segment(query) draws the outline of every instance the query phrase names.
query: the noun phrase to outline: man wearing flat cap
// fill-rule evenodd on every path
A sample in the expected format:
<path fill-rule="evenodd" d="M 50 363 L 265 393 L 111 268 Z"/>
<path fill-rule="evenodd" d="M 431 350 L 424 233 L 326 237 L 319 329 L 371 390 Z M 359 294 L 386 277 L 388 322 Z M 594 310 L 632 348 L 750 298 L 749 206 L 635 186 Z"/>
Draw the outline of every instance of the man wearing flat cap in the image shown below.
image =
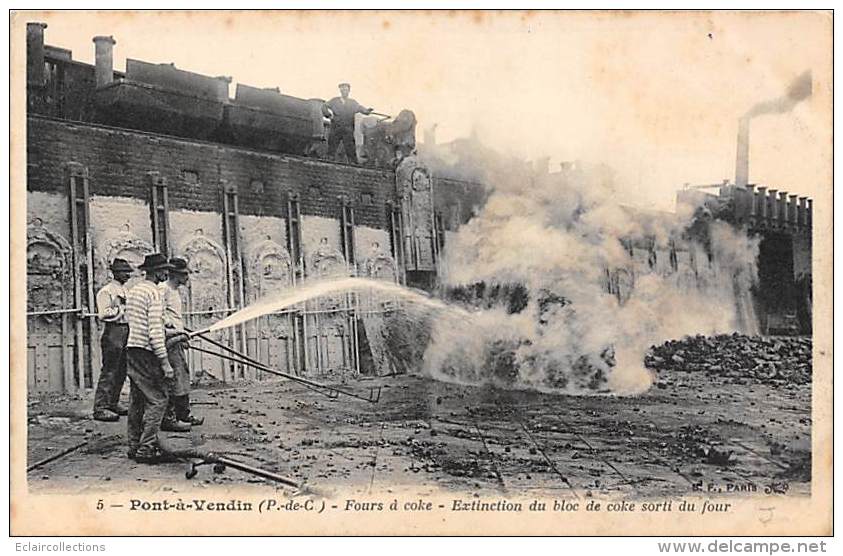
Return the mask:
<path fill-rule="evenodd" d="M 144 271 L 145 278 L 128 291 L 126 305 L 126 315 L 129 325 L 129 335 L 127 343 L 127 373 L 130 380 L 130 399 L 128 419 L 128 456 L 138 462 L 153 464 L 167 460 L 158 443 L 158 435 L 167 407 L 169 395 L 166 382 L 173 379 L 174 373 L 168 359 L 164 326 L 163 304 L 158 284 L 167 280 L 171 266 L 165 256 L 159 253 L 146 256 L 139 268 Z"/>
<path fill-rule="evenodd" d="M 164 309 L 164 323 L 169 360 L 174 372 L 174 378 L 169 383 L 170 402 L 162 424 L 162 430 L 180 432 L 190 430 L 191 426 L 203 424 L 204 419 L 191 415 L 189 396 L 190 388 L 190 380 L 185 353 L 188 337 L 184 326 L 182 301 L 179 288 L 188 284 L 190 271 L 184 258 L 172 257 L 170 261 L 169 279 L 159 285 Z"/>
<path fill-rule="evenodd" d="M 356 113 L 369 114 L 374 110 L 370 108 L 365 108 L 348 96 L 351 88 L 350 83 L 340 83 L 338 87 L 341 95 L 330 100 L 327 105 L 332 113 L 331 130 L 328 142 L 329 156 L 334 156 L 340 142 L 342 142 L 349 163 L 357 163 L 356 148 L 354 136 L 355 118 Z"/>
<path fill-rule="evenodd" d="M 126 346 L 129 330 L 125 313 L 126 293 L 125 284 L 135 269 L 123 258 L 115 258 L 109 266 L 113 279 L 98 292 L 96 298 L 97 315 L 100 321 L 104 323 L 104 329 L 101 338 L 102 366 L 96 388 L 93 411 L 93 419 L 100 421 L 117 421 L 121 415 L 127 415 L 127 409 L 119 404 L 119 399 L 126 377 Z"/>

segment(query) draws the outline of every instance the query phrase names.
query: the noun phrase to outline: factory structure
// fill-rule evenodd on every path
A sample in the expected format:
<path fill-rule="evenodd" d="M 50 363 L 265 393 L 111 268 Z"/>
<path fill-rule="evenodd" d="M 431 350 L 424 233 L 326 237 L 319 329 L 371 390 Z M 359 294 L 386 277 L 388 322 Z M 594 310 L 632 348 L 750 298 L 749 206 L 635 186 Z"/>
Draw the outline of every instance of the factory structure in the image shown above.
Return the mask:
<path fill-rule="evenodd" d="M 437 285 L 446 238 L 472 217 L 487 198 L 483 184 L 427 162 L 437 151 L 433 137 L 416 146 L 414 113 L 406 109 L 393 118 L 359 117 L 355 134 L 359 161 L 338 161 L 326 148 L 330 126 L 324 116 L 324 100 L 291 97 L 278 90 L 237 85 L 233 98 L 229 93 L 231 78 L 200 75 L 165 64 L 128 59 L 124 73 L 113 68 L 114 37 L 94 36 L 95 65 L 75 61 L 69 50 L 45 44 L 46 24 L 27 23 L 27 356 L 29 393 L 75 392 L 95 386 L 101 363 L 94 293 L 109 280 L 109 263 L 118 256 L 136 265 L 151 251 L 186 258 L 191 272 L 189 287 L 183 292 L 189 328 L 200 329 L 270 293 L 319 277 L 363 276 L 432 291 Z M 302 376 L 338 380 L 380 372 L 379 329 L 391 303 L 350 294 L 323 297 L 218 333 L 215 338 L 272 367 Z M 711 215 L 762 237 L 756 302 L 763 332 L 810 333 L 811 200 L 759 185 L 725 183 L 715 195 L 691 187 L 680 193 L 678 200 L 706 207 Z M 700 274 L 708 263 L 705 255 L 685 250 L 679 240 L 661 246 L 649 238 L 629 238 L 630 268 L 606 270 L 606 290 L 624 300 L 639 273 Z M 263 379 L 260 372 L 199 352 L 191 352 L 191 376 L 228 382 Z M 565 180 L 570 167 L 553 174 L 539 167 L 535 179 Z"/>

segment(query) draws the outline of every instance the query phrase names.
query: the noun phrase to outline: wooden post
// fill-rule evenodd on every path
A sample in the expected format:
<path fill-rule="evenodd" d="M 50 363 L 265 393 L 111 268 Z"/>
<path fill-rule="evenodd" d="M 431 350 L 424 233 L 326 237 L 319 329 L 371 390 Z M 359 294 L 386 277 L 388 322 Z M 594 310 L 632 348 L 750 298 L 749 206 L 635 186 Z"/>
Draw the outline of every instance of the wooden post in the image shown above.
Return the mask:
<path fill-rule="evenodd" d="M 397 269 L 397 274 L 396 279 L 399 284 L 405 284 L 406 280 L 404 260 L 404 242 L 402 234 L 401 208 L 388 201 L 387 206 L 390 227 L 392 247 L 392 253 L 396 263 Z"/>
<path fill-rule="evenodd" d="M 73 276 L 74 289 L 73 294 L 74 308 L 81 309 L 84 313 L 93 314 L 93 262 L 89 221 L 89 189 L 87 168 L 77 163 L 69 163 L 67 169 L 68 197 L 71 235 L 72 257 L 71 272 Z M 73 387 L 86 388 L 85 339 L 84 316 L 75 320 L 75 368 L 78 382 L 70 381 Z M 90 315 L 88 319 L 88 334 L 92 387 L 96 386 L 100 370 L 100 359 L 94 345 L 97 333 L 96 317 Z M 84 289 L 82 282 L 83 264 L 86 281 Z"/>
<path fill-rule="evenodd" d="M 153 246 L 155 250 L 167 256 L 170 254 L 169 211 L 167 182 L 165 177 L 160 176 L 159 172 L 149 172 L 148 175 L 150 179 L 150 211 L 152 223 L 153 239 Z"/>
<path fill-rule="evenodd" d="M 302 254 L 300 208 L 298 195 L 294 193 L 288 196 L 287 207 L 287 245 L 291 258 L 291 280 L 294 287 L 305 278 L 305 262 Z M 306 317 L 291 311 L 288 315 L 294 335 L 294 344 L 296 364 L 296 375 L 306 374 L 307 364 L 307 340 Z"/>
<path fill-rule="evenodd" d="M 354 229 L 355 225 L 354 208 L 349 203 L 347 197 L 343 196 L 342 201 L 342 231 L 344 256 L 350 268 L 355 270 L 354 275 L 357 275 L 354 244 Z M 358 315 L 358 303 L 357 294 L 352 292 L 346 295 L 346 306 L 345 311 L 349 329 L 351 365 L 359 376 L 359 341 L 357 321 Z"/>
<path fill-rule="evenodd" d="M 61 313 L 61 334 L 62 358 L 64 382 L 63 387 L 65 392 L 70 393 L 76 392 L 78 388 L 74 378 L 73 355 L 72 350 L 68 349 L 68 337 L 70 334 L 69 315 L 66 313 Z M 66 290 L 62 284 L 62 307 L 66 309 L 67 301 Z M 34 320 L 40 317 L 33 317 Z M 48 345 L 43 347 L 48 349 Z"/>
<path fill-rule="evenodd" d="M 245 307 L 245 267 L 242 254 L 242 239 L 239 218 L 239 201 L 236 189 L 232 189 L 230 193 L 232 200 L 230 205 L 231 213 L 230 217 L 231 223 L 230 233 L 233 244 L 233 252 L 234 262 L 238 271 L 237 288 L 238 299 L 237 309 Z M 247 348 L 246 343 L 246 333 L 245 322 L 238 327 L 240 339 L 240 349 L 241 353 L 246 353 Z"/>
<path fill-rule="evenodd" d="M 84 215 L 85 229 L 85 248 L 87 287 L 87 297 L 85 301 L 85 310 L 90 315 L 88 319 L 89 331 L 88 337 L 89 347 L 88 351 L 91 358 L 92 380 L 92 388 L 96 388 L 101 368 L 101 355 L 99 347 L 99 338 L 97 317 L 93 315 L 95 303 L 93 266 L 93 245 L 90 222 L 90 192 L 88 175 L 86 170 L 83 180 L 83 194 L 82 211 Z"/>
<path fill-rule="evenodd" d="M 242 258 L 240 254 L 240 237 L 238 207 L 236 187 L 230 185 L 223 180 L 221 184 L 221 190 L 223 201 L 223 232 L 225 243 L 228 306 L 233 309 L 238 309 L 243 306 L 244 294 Z M 230 328 L 230 339 L 231 345 L 236 346 L 238 350 L 244 353 L 246 349 L 245 334 L 245 328 L 243 324 Z M 242 365 L 235 364 L 232 379 L 243 378 L 244 370 Z M 250 374 L 254 379 L 254 373 L 250 370 Z"/>
<path fill-rule="evenodd" d="M 71 256 L 71 272 L 73 280 L 73 302 L 75 309 L 81 306 L 81 290 L 79 262 L 80 258 L 79 249 L 78 207 L 76 202 L 77 194 L 77 178 L 83 170 L 80 166 L 73 164 L 68 167 L 69 172 L 68 181 L 68 201 L 70 214 Z M 77 379 L 70 381 L 71 393 L 76 390 L 77 384 L 84 387 L 84 370 L 82 364 L 82 356 L 78 353 L 82 350 L 83 340 L 82 320 L 77 318 L 74 323 L 75 337 L 73 358 Z"/>

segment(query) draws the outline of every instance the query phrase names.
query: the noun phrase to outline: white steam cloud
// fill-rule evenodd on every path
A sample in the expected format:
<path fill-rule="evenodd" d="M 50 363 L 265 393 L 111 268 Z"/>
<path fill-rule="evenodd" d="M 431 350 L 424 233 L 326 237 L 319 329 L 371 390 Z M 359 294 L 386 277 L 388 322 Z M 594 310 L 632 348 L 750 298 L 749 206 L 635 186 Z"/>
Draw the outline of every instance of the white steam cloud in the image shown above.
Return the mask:
<path fill-rule="evenodd" d="M 651 384 L 651 374 L 643 365 L 644 354 L 650 345 L 689 334 L 710 334 L 734 331 L 757 333 L 750 290 L 756 280 L 757 243 L 721 221 L 700 222 L 689 232 L 690 219 L 675 214 L 643 212 L 617 205 L 611 173 L 604 168 L 570 169 L 560 174 L 536 176 L 522 166 L 485 176 L 493 191 L 480 213 L 448 239 L 443 262 L 446 288 L 483 283 L 486 298 L 495 285 L 523 285 L 528 293 L 525 308 L 511 315 L 502 307 L 479 312 L 472 327 L 446 319 L 434 320 L 431 341 L 425 356 L 425 371 L 436 378 L 469 383 L 502 383 L 510 387 L 574 393 L 607 392 L 629 394 L 644 392 Z M 650 240 L 652 249 L 640 246 Z"/>

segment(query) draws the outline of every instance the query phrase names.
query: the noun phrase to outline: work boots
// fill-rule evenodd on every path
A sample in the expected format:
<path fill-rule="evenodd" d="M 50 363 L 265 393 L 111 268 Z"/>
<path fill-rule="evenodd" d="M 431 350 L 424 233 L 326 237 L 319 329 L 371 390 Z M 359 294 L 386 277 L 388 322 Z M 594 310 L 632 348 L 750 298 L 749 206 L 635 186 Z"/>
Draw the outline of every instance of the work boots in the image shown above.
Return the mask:
<path fill-rule="evenodd" d="M 168 432 L 189 432 L 191 429 L 191 423 L 175 420 L 164 420 L 161 425 L 161 430 Z"/>
<path fill-rule="evenodd" d="M 93 419 L 97 421 L 108 422 L 115 422 L 120 419 L 120 415 L 114 411 L 107 409 L 99 409 L 94 411 L 93 415 Z"/>

